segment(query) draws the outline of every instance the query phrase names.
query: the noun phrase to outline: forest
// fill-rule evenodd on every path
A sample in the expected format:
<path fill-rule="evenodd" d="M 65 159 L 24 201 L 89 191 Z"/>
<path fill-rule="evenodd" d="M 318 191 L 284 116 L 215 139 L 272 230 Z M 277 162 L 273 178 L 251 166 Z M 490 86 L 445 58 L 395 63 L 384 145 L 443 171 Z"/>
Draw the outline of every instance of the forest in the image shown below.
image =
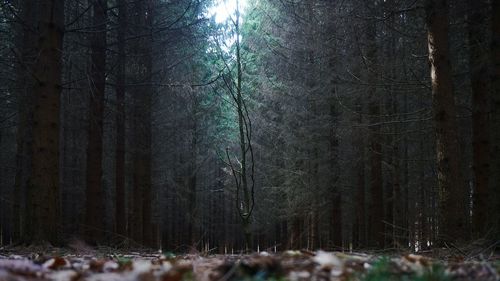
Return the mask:
<path fill-rule="evenodd" d="M 12 255 L 26 257 L 27 268 L 53 261 L 48 266 L 30 271 L 51 270 L 74 263 L 60 251 L 84 252 L 96 257 L 108 251 L 161 254 L 156 259 L 173 267 L 167 280 L 190 280 L 172 273 L 187 272 L 178 258 L 183 255 L 198 268 L 194 255 L 267 269 L 287 258 L 310 261 L 318 271 L 309 276 L 286 274 L 286 280 L 322 280 L 318 272 L 337 267 L 350 267 L 336 252 L 383 257 L 365 266 L 363 280 L 401 280 L 389 278 L 371 279 L 365 268 L 386 268 L 391 262 L 390 255 L 403 252 L 408 263 L 423 265 L 430 259 L 491 262 L 491 279 L 474 277 L 456 280 L 500 280 L 500 81 L 500 0 L 0 0 L 0 280 L 26 280 L 4 278 L 21 266 Z M 268 280 L 237 277 L 230 269 L 214 280 Z M 144 259 L 129 257 L 137 270 Z M 29 256 L 36 252 L 45 252 L 43 261 Z M 45 277 L 49 280 L 81 280 L 73 278 Z M 78 270 L 78 278 L 89 277 Z"/>

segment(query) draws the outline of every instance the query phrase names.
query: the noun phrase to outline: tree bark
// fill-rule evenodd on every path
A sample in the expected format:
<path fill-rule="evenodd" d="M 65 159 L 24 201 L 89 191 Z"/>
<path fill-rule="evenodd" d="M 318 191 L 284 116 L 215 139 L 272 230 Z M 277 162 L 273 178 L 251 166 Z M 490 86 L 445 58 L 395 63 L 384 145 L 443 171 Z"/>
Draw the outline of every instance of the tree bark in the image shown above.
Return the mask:
<path fill-rule="evenodd" d="M 145 167 L 144 172 L 141 176 L 143 184 L 143 197 L 145 204 L 143 204 L 143 230 L 144 244 L 150 247 L 154 246 L 153 240 L 152 207 L 152 173 L 151 169 L 152 159 L 152 100 L 154 92 L 152 84 L 153 59 L 152 55 L 153 49 L 153 34 L 152 34 L 154 18 L 155 0 L 148 0 L 146 8 L 147 9 L 146 24 L 151 33 L 145 48 L 145 75 L 147 84 L 143 102 L 145 106 L 144 111 L 144 136 L 144 149 L 141 157 L 144 167 Z"/>
<path fill-rule="evenodd" d="M 251 217 L 253 210 L 253 202 L 254 198 L 253 191 L 253 180 L 250 187 L 248 183 L 248 176 L 253 177 L 248 172 L 247 161 L 249 157 L 248 153 L 252 154 L 249 165 L 253 165 L 253 160 L 252 149 L 250 141 L 251 131 L 248 114 L 242 92 L 243 75 L 241 51 L 240 26 L 240 13 L 238 0 L 236 0 L 236 19 L 234 23 L 235 25 L 236 41 L 236 65 L 237 69 L 236 78 L 236 87 L 235 100 L 237 108 L 240 154 L 241 168 L 239 178 L 241 191 L 237 191 L 237 193 L 242 192 L 243 194 L 243 199 L 237 203 L 238 209 L 241 202 L 242 208 L 238 211 L 242 222 L 242 228 L 245 240 L 245 249 L 247 251 L 253 247 L 252 243 L 251 222 Z M 253 174 L 253 169 L 249 172 Z"/>
<path fill-rule="evenodd" d="M 21 18 L 23 22 L 19 24 L 18 37 L 16 41 L 16 52 L 19 60 L 17 68 L 16 79 L 16 87 L 18 90 L 18 122 L 16 136 L 16 170 L 14 188 L 12 217 L 13 215 L 12 235 L 15 240 L 20 240 L 23 236 L 23 231 L 24 227 L 23 222 L 25 215 L 25 202 L 26 186 L 30 172 L 32 154 L 31 145 L 32 147 L 33 99 L 33 86 L 30 74 L 35 55 L 34 52 L 34 47 L 36 43 L 36 37 L 33 31 L 35 22 L 37 17 L 36 13 L 37 5 L 31 0 L 20 1 L 19 8 L 21 11 Z"/>
<path fill-rule="evenodd" d="M 483 237 L 488 230 L 487 219 L 489 211 L 489 158 L 489 89 L 489 77 L 484 73 L 488 73 L 488 52 L 485 52 L 486 47 L 487 33 L 485 27 L 487 17 L 486 13 L 488 6 L 488 1 L 484 0 L 468 0 L 468 24 L 469 46 L 469 64 L 472 92 L 472 101 L 473 113 L 472 117 L 473 129 L 472 135 L 473 153 L 474 189 L 473 196 L 473 229 L 476 237 Z"/>
<path fill-rule="evenodd" d="M 491 147 L 490 190 L 494 192 L 491 197 L 492 205 L 492 210 L 494 210 L 494 226 L 495 226 L 492 238 L 497 239 L 500 235 L 500 212 L 497 211 L 500 209 L 500 0 L 492 0 L 492 12 L 491 35 L 492 40 L 491 51 L 492 73 L 491 77 L 492 95 L 491 129 Z"/>
<path fill-rule="evenodd" d="M 151 218 L 152 214 L 151 201 L 152 198 L 151 193 L 151 126 L 152 118 L 151 114 L 153 89 L 151 84 L 152 78 L 152 33 L 135 46 L 138 48 L 140 61 L 137 61 L 138 67 L 138 75 L 144 86 L 136 89 L 134 93 L 134 114 L 133 127 L 134 135 L 133 166 L 133 212 L 132 231 L 134 240 L 147 246 L 151 246 L 152 236 L 152 225 Z M 147 26 L 148 30 L 152 30 L 154 7 L 154 0 L 148 0 L 141 3 L 137 3 L 136 7 L 139 18 L 137 19 L 142 26 Z"/>
<path fill-rule="evenodd" d="M 118 45 L 118 55 L 116 85 L 116 97 L 117 101 L 116 122 L 116 140 L 115 171 L 115 229 L 116 233 L 123 236 L 127 234 L 126 227 L 125 198 L 125 90 L 125 67 L 126 63 L 125 44 L 125 34 L 127 27 L 127 5 L 126 0 L 118 0 L 118 7 L 119 11 L 118 18 L 118 33 L 117 37 Z"/>
<path fill-rule="evenodd" d="M 456 110 L 449 57 L 448 29 L 449 21 L 448 17 L 449 9 L 447 0 L 425 0 L 426 21 L 428 30 L 428 46 L 432 89 L 433 111 L 436 130 L 436 139 L 439 199 L 439 222 L 441 239 L 445 241 L 467 239 L 467 227 L 466 200 L 467 189 L 460 168 L 460 153 L 457 129 Z"/>
<path fill-rule="evenodd" d="M 330 157 L 329 162 L 331 187 L 332 193 L 332 229 L 333 227 L 332 239 L 333 245 L 335 248 L 343 246 L 343 239 L 342 235 L 343 231 L 342 216 L 342 194 L 338 184 L 339 182 L 339 172 L 338 163 L 339 155 L 338 148 L 339 142 L 335 127 L 334 127 L 338 120 L 337 116 L 338 114 L 333 99 L 330 103 L 330 118 L 331 124 L 329 140 L 330 140 Z M 334 89 L 331 91 L 335 91 Z M 317 177 L 319 178 L 319 174 Z"/>
<path fill-rule="evenodd" d="M 102 181 L 103 168 L 102 167 L 103 141 L 103 120 L 105 89 L 106 69 L 106 60 L 107 0 L 93 0 L 93 20 L 92 22 L 94 30 L 91 38 L 91 57 L 89 95 L 90 100 L 89 107 L 87 160 L 86 191 L 85 228 L 85 235 L 87 242 L 93 244 L 102 241 L 104 230 L 104 214 L 103 216 L 104 205 Z"/>
<path fill-rule="evenodd" d="M 38 243 L 49 242 L 53 244 L 59 243 L 60 212 L 59 199 L 59 119 L 61 84 L 61 58 L 63 45 L 64 23 L 64 0 L 53 0 L 40 3 L 38 27 L 39 35 L 36 48 L 38 56 L 33 69 L 35 79 L 33 89 L 34 94 L 33 135 L 33 158 L 27 193 L 26 239 L 31 243 Z"/>
<path fill-rule="evenodd" d="M 356 216 L 355 233 L 354 240 L 356 241 L 355 245 L 359 247 L 360 246 L 366 246 L 367 241 L 366 226 L 366 217 L 365 182 L 366 182 L 365 177 L 365 143 L 360 132 L 360 136 L 357 136 L 355 142 L 355 146 L 359 151 L 359 159 L 356 165 L 356 174 L 357 178 L 356 183 Z M 359 124 L 362 124 L 361 114 L 359 114 Z"/>
<path fill-rule="evenodd" d="M 197 204 L 197 198 L 196 194 L 197 182 L 197 145 L 198 141 L 197 136 L 198 133 L 196 116 L 197 112 L 196 113 L 197 102 L 195 97 L 193 101 L 192 126 L 191 151 L 190 162 L 190 168 L 188 180 L 188 219 L 189 226 L 188 224 L 189 231 L 188 229 L 189 243 L 195 250 L 198 243 L 197 231 L 196 224 L 198 223 Z"/>
<path fill-rule="evenodd" d="M 383 189 L 382 166 L 382 150 L 380 132 L 380 126 L 375 124 L 380 121 L 380 102 L 377 96 L 376 81 L 377 54 L 376 35 L 377 30 L 374 22 L 368 22 L 366 38 L 368 46 L 367 49 L 367 66 L 369 85 L 368 91 L 370 101 L 368 108 L 370 116 L 371 129 L 370 146 L 370 189 L 371 193 L 370 224 L 371 224 L 370 231 L 373 235 L 372 244 L 383 248 L 385 239 L 384 232 L 384 202 Z"/>

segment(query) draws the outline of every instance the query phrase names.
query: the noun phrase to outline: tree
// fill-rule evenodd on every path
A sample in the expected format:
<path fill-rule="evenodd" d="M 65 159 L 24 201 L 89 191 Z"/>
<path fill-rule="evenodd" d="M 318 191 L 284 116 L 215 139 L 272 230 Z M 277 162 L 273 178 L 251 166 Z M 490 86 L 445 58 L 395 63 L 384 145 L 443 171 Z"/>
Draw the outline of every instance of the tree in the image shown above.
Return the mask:
<path fill-rule="evenodd" d="M 472 116 L 473 128 L 472 142 L 473 146 L 473 164 L 474 180 L 473 221 L 474 231 L 477 237 L 484 235 L 488 231 L 486 221 L 489 211 L 489 160 L 490 150 L 489 127 L 489 76 L 484 74 L 489 72 L 488 61 L 488 52 L 485 51 L 486 47 L 487 33 L 485 27 L 487 17 L 486 13 L 488 6 L 487 1 L 476 1 L 468 0 L 468 15 L 469 63 L 472 91 L 472 98 L 473 114 Z"/>
<path fill-rule="evenodd" d="M 126 235 L 126 223 L 125 200 L 125 90 L 126 92 L 125 84 L 126 46 L 125 38 L 127 27 L 127 10 L 128 8 L 126 0 L 119 0 L 117 4 L 118 6 L 118 32 L 117 36 L 118 52 L 116 74 L 116 102 L 117 106 L 116 113 L 116 141 L 115 164 L 115 230 L 118 234 L 123 236 Z"/>
<path fill-rule="evenodd" d="M 491 47 L 491 52 L 492 72 L 491 79 L 492 92 L 491 129 L 491 137 L 490 176 L 490 190 L 494 192 L 491 197 L 492 205 L 492 210 L 496 210 L 493 223 L 494 227 L 494 231 L 492 237 L 499 237 L 500 233 L 500 215 L 498 211 L 500 207 L 500 130 L 497 128 L 500 128 L 500 0 L 493 0 L 491 7 L 491 36 L 492 40 Z"/>
<path fill-rule="evenodd" d="M 92 2 L 93 10 L 92 33 L 90 41 L 91 49 L 90 81 L 89 82 L 89 95 L 90 101 L 89 105 L 88 128 L 87 165 L 86 188 L 85 231 L 87 242 L 94 243 L 102 241 L 104 226 L 102 211 L 104 208 L 102 180 L 103 128 L 103 118 L 105 93 L 106 65 L 107 7 L 107 0 L 95 0 Z"/>
<path fill-rule="evenodd" d="M 376 87 L 378 70 L 377 37 L 377 28 L 376 23 L 367 20 L 366 25 L 366 38 L 367 42 L 366 57 L 366 72 L 368 83 L 368 96 L 370 101 L 368 106 L 368 110 L 370 117 L 370 141 L 369 145 L 370 157 L 370 190 L 371 194 L 370 213 L 370 230 L 373 235 L 373 243 L 379 247 L 383 247 L 385 239 L 383 217 L 384 219 L 384 197 L 383 188 L 382 165 L 382 147 L 380 129 L 381 125 L 377 124 L 380 120 L 381 111 L 380 106 L 380 98 Z"/>
<path fill-rule="evenodd" d="M 134 28 L 139 38 L 134 40 L 133 47 L 136 55 L 134 72 L 135 76 L 135 82 L 142 87 L 135 86 L 133 89 L 133 114 L 132 118 L 133 138 L 132 164 L 133 190 L 131 194 L 132 209 L 133 213 L 132 217 L 131 226 L 132 238 L 137 242 L 146 245 L 151 246 L 152 242 L 152 231 L 151 218 L 152 214 L 151 203 L 152 196 L 151 191 L 152 186 L 151 177 L 152 153 L 151 148 L 152 134 L 151 130 L 152 114 L 151 110 L 152 106 L 152 98 L 154 89 L 152 83 L 152 70 L 153 60 L 152 55 L 153 27 L 156 1 L 153 0 L 137 1 L 134 6 L 135 18 Z"/>
<path fill-rule="evenodd" d="M 459 148 L 456 118 L 457 114 L 453 92 L 448 40 L 449 9 L 447 0 L 426 0 L 425 4 L 426 18 L 428 33 L 428 47 L 432 90 L 433 110 L 436 132 L 436 148 L 438 176 L 439 200 L 439 213 L 440 237 L 445 241 L 460 239 L 467 240 L 467 232 L 466 199 L 467 192 L 460 167 Z"/>
<path fill-rule="evenodd" d="M 34 47 L 36 38 L 32 30 L 37 17 L 36 11 L 38 6 L 32 1 L 28 0 L 20 4 L 22 23 L 18 23 L 19 29 L 17 33 L 18 38 L 16 42 L 16 52 L 19 61 L 17 68 L 16 78 L 18 93 L 18 120 L 16 136 L 16 171 L 14 187 L 13 210 L 13 239 L 20 240 L 23 236 L 23 231 L 24 227 L 23 222 L 25 216 L 24 209 L 27 179 L 30 173 L 30 163 L 32 156 L 31 144 L 32 136 L 33 89 L 31 73 L 32 64 L 34 60 Z"/>
<path fill-rule="evenodd" d="M 61 62 L 64 28 L 64 1 L 50 0 L 40 4 L 38 25 L 39 35 L 37 40 L 36 51 L 38 55 L 33 67 L 34 84 L 33 89 L 34 96 L 33 129 L 33 143 L 32 147 L 33 153 L 31 173 L 27 190 L 26 241 L 33 243 L 49 242 L 53 244 L 60 244 L 59 235 L 59 220 L 60 216 L 59 203 L 59 117 L 62 67 Z"/>
<path fill-rule="evenodd" d="M 252 248 L 251 221 L 255 203 L 254 190 L 255 181 L 254 180 L 254 157 L 251 139 L 252 126 L 246 103 L 243 96 L 243 77 L 240 30 L 240 16 L 239 1 L 236 0 L 236 12 L 235 19 L 233 20 L 235 44 L 235 57 L 236 71 L 235 78 L 229 77 L 224 80 L 228 90 L 235 104 L 237 113 L 239 142 L 239 159 L 236 160 L 239 162 L 239 170 L 232 162 L 228 147 L 226 150 L 227 159 L 233 175 L 236 187 L 236 206 L 242 225 L 245 241 L 245 248 L 247 251 Z M 230 66 L 226 64 L 228 70 L 231 71 Z M 239 197 L 243 194 L 243 198 Z"/>

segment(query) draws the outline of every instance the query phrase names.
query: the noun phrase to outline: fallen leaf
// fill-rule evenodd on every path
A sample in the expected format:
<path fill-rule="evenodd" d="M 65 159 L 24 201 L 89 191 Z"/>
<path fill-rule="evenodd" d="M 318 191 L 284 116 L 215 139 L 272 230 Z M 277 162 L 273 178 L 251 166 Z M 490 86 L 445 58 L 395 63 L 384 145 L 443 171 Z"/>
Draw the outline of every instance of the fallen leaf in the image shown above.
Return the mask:
<path fill-rule="evenodd" d="M 60 257 L 56 257 L 48 260 L 42 264 L 42 267 L 48 269 L 55 270 L 64 268 L 68 268 L 71 266 L 68 260 L 64 258 Z"/>

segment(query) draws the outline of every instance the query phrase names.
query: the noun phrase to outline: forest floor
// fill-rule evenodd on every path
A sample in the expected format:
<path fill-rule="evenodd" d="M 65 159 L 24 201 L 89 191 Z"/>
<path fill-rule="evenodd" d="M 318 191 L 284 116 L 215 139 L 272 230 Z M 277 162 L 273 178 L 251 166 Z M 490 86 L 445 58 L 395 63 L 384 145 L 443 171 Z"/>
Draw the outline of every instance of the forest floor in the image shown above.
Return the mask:
<path fill-rule="evenodd" d="M 78 251 L 58 248 L 0 248 L 0 281 L 52 280 L 57 281 L 74 281 L 78 280 L 99 281 L 116 281 L 120 280 L 131 281 L 189 281 L 193 280 L 206 281 L 228 281 L 245 280 L 252 281 L 269 280 L 280 281 L 289 280 L 293 281 L 312 280 L 364 280 L 368 281 L 397 280 L 420 281 L 429 280 L 433 281 L 456 280 L 500 280 L 500 255 L 492 253 L 486 257 L 481 254 L 473 256 L 456 255 L 448 251 L 430 255 L 405 254 L 392 252 L 378 253 L 362 253 L 291 251 L 276 254 L 265 252 L 246 255 L 209 255 L 197 254 L 175 255 L 171 253 L 157 253 L 145 251 L 121 251 L 106 249 Z"/>

